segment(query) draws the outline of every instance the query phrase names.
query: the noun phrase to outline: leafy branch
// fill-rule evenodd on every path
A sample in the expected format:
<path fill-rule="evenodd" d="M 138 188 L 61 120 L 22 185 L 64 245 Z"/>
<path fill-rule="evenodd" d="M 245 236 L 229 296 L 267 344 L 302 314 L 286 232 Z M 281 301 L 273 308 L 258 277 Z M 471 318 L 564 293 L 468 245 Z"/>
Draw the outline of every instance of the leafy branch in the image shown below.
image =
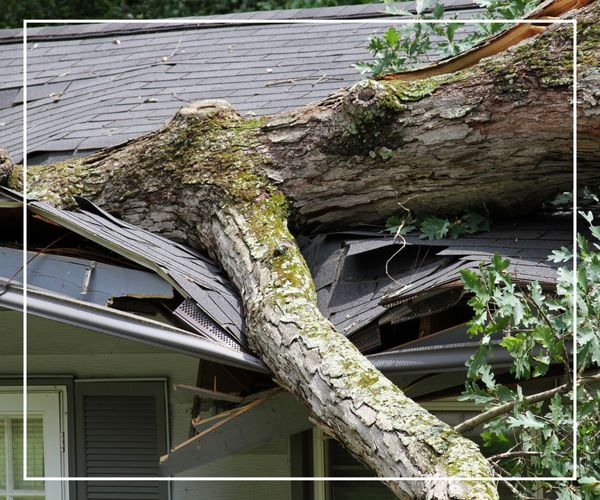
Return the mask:
<path fill-rule="evenodd" d="M 600 457 L 597 452 L 600 445 L 600 272 L 600 226 L 595 225 L 592 212 L 579 212 L 586 222 L 591 241 L 580 234 L 577 239 L 578 265 L 576 275 L 570 267 L 558 268 L 556 291 L 543 290 L 536 281 L 520 288 L 513 282 L 509 270 L 509 261 L 496 254 L 489 263 L 481 264 L 478 274 L 467 269 L 461 273 L 465 288 L 473 294 L 469 302 L 474 311 L 474 319 L 470 322 L 469 333 L 480 338 L 480 347 L 467 363 L 468 380 L 460 400 L 470 400 L 484 406 L 483 413 L 458 425 L 455 430 L 465 432 L 481 426 L 484 447 L 490 450 L 494 468 L 502 474 L 524 477 L 569 476 L 573 473 L 573 400 L 577 398 L 577 452 L 580 477 L 578 483 L 550 483 L 539 481 L 511 484 L 520 498 L 534 498 L 542 487 L 546 498 L 568 500 L 597 498 L 600 488 Z M 505 349 L 512 357 L 511 373 L 516 383 L 514 388 L 499 383 L 489 361 L 495 346 Z M 551 375 L 562 378 L 561 385 L 525 396 L 523 382 Z M 552 253 L 550 260 L 568 265 L 573 259 L 574 250 L 564 247 Z M 573 366 L 571 347 L 577 351 L 578 366 Z M 571 380 L 577 375 L 577 389 L 574 395 Z M 573 314 L 573 298 L 576 294 L 577 316 Z M 575 344 L 572 336 L 576 325 L 578 334 Z"/>
<path fill-rule="evenodd" d="M 489 217 L 472 210 L 468 210 L 462 214 L 449 218 L 443 218 L 432 215 L 421 217 L 417 217 L 408 211 L 406 214 L 389 217 L 386 222 L 386 227 L 385 231 L 392 233 L 398 236 L 403 236 L 413 232 L 418 232 L 421 239 L 435 240 L 448 237 L 454 239 L 467 235 L 482 232 L 490 231 L 490 221 Z"/>
<path fill-rule="evenodd" d="M 429 60 L 428 53 L 434 51 L 442 57 L 451 57 L 467 50 L 484 39 L 495 34 L 505 27 L 504 23 L 477 24 L 473 32 L 464 35 L 464 23 L 457 22 L 457 16 L 453 15 L 447 19 L 453 21 L 448 23 L 426 23 L 406 24 L 399 27 L 391 27 L 381 36 L 372 36 L 369 41 L 368 49 L 372 55 L 373 61 L 359 61 L 353 66 L 363 73 L 371 72 L 374 76 L 404 71 L 425 59 Z M 479 5 L 485 8 L 481 19 L 518 19 L 523 17 L 538 4 L 540 0 L 479 0 Z M 445 20 L 444 5 L 434 0 L 416 0 L 416 18 L 426 20 Z M 388 6 L 388 12 L 392 14 L 412 17 L 412 13 Z M 384 0 L 387 4 L 393 0 Z"/>

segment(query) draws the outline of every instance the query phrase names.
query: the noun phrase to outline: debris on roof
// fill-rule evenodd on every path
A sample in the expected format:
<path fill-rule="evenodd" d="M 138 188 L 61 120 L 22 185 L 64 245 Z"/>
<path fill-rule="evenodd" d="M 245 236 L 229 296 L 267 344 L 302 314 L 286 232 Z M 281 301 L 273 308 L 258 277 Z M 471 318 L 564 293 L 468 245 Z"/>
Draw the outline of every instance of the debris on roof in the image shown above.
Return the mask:
<path fill-rule="evenodd" d="M 463 70 L 476 64 L 483 59 L 497 54 L 539 33 L 547 28 L 550 24 L 530 22 L 532 23 L 519 23 L 511 25 L 494 36 L 487 38 L 470 49 L 446 60 L 435 63 L 425 68 L 420 68 L 400 73 L 382 75 L 376 79 L 389 80 L 413 81 Z M 575 8 L 581 8 L 593 0 L 545 0 L 523 18 L 531 21 L 540 20 L 556 19 Z"/>
<path fill-rule="evenodd" d="M 546 260 L 553 249 L 572 245 L 572 219 L 570 215 L 540 215 L 523 220 L 502 222 L 495 225 L 492 231 L 463 237 L 458 239 L 424 240 L 412 235 L 406 236 L 406 247 L 398 254 L 401 242 L 388 235 L 364 231 L 322 235 L 301 240 L 302 250 L 315 278 L 319 307 L 335 326 L 363 350 L 370 352 L 374 349 L 399 345 L 415 337 L 412 330 L 424 328 L 419 324 L 419 319 L 454 308 L 459 318 L 470 319 L 471 310 L 467 307 L 459 274 L 462 269 L 478 270 L 481 261 L 489 260 L 496 252 L 512 261 L 509 270 L 516 282 L 538 281 L 543 287 L 550 288 L 556 283 L 557 264 Z"/>
<path fill-rule="evenodd" d="M 319 235 L 300 239 L 301 248 L 314 277 L 319 306 L 324 315 L 363 352 L 371 353 L 402 348 L 409 343 L 466 322 L 472 315 L 460 278 L 461 269 L 476 269 L 496 252 L 511 260 L 509 270 L 516 282 L 538 281 L 544 288 L 552 288 L 556 281 L 556 264 L 546 260 L 551 250 L 572 244 L 572 218 L 568 215 L 539 215 L 525 220 L 499 223 L 490 232 L 466 236 L 459 239 L 425 240 L 409 235 L 404 249 L 398 253 L 400 242 L 382 233 L 360 231 Z M 80 207 L 75 211 L 59 210 L 46 203 L 32 200 L 27 203 L 33 222 L 46 225 L 36 228 L 36 233 L 61 230 L 97 244 L 95 253 L 82 247 L 77 241 L 64 241 L 59 249 L 31 249 L 32 260 L 28 272 L 30 285 L 81 300 L 119 307 L 118 297 L 161 298 L 168 320 L 224 347 L 250 356 L 244 331 L 243 309 L 238 294 L 220 269 L 201 253 L 118 219 L 83 199 L 77 199 Z M 19 241 L 6 241 L 0 251 L 4 257 L 0 275 L 19 279 Z M 9 205 L 3 210 L 7 213 L 23 200 L 18 193 L 2 188 L 0 196 Z M 56 272 L 35 272 L 50 265 L 59 270 L 69 266 L 68 283 Z M 113 257 L 102 262 L 102 252 Z M 110 278 L 120 272 L 121 281 Z M 8 226 L 4 237 L 12 238 Z M 55 234 L 46 237 L 48 241 L 55 240 Z"/>
<path fill-rule="evenodd" d="M 153 271 L 173 286 L 184 298 L 191 299 L 187 304 L 193 313 L 187 323 L 196 331 L 211 339 L 221 342 L 233 349 L 245 350 L 245 338 L 243 334 L 243 316 L 239 297 L 220 270 L 205 256 L 189 248 L 139 228 L 114 217 L 86 201 L 79 199 L 80 209 L 76 211 L 59 210 L 44 202 L 32 201 L 28 204 L 32 212 L 64 227 L 119 254 L 136 263 Z"/>
<path fill-rule="evenodd" d="M 498 223 L 488 232 L 459 238 L 428 241 L 409 234 L 402 243 L 383 233 L 359 231 L 318 235 L 300 238 L 301 247 L 314 277 L 320 310 L 394 383 L 417 387 L 426 376 L 429 390 L 448 391 L 457 385 L 455 374 L 464 370 L 465 363 L 480 345 L 468 337 L 466 321 L 472 316 L 460 279 L 460 269 L 474 269 L 497 252 L 512 261 L 509 271 L 517 282 L 539 281 L 547 289 L 556 283 L 556 264 L 546 261 L 550 250 L 572 244 L 572 216 L 542 214 L 528 219 Z M 59 210 L 46 203 L 33 200 L 26 202 L 33 222 L 47 226 L 51 233 L 62 230 L 96 244 L 104 253 L 116 255 L 131 265 L 120 268 L 97 259 L 82 258 L 86 248 L 62 240 L 60 248 L 48 245 L 30 250 L 29 284 L 37 286 L 28 291 L 30 313 L 200 357 L 207 361 L 263 374 L 268 371 L 262 362 L 246 350 L 242 307 L 238 295 L 222 272 L 203 254 L 114 217 L 85 199 L 77 198 L 77 211 Z M 196 434 L 161 458 L 161 473 L 170 475 L 312 427 L 306 408 L 283 389 L 245 396 L 203 387 L 181 387 L 218 401 L 224 410 L 212 417 L 191 420 Z M 170 322 L 178 319 L 189 331 L 106 306 L 117 295 L 159 298 Z M 5 257 L 0 273 L 5 292 L 0 294 L 0 306 L 18 309 L 24 301 L 18 285 L 6 287 L 11 279 L 19 281 L 19 244 L 6 240 L 0 250 Z M 0 205 L 5 212 L 15 212 L 24 200 L 19 194 L 0 187 Z M 491 363 L 504 372 L 512 360 L 495 337 L 492 341 Z M 120 272 L 124 281 L 98 279 Z M 49 266 L 57 267 L 52 272 L 36 275 L 36 271 Z M 45 237 L 56 242 L 56 234 Z"/>

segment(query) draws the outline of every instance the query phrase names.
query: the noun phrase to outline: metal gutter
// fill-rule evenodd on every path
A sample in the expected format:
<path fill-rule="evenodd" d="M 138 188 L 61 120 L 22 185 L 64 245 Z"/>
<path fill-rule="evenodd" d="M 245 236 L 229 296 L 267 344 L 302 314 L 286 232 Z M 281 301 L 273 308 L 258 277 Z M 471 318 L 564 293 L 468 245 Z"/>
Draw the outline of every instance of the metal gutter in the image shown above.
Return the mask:
<path fill-rule="evenodd" d="M 419 347 L 374 354 L 366 357 L 376 368 L 386 374 L 403 373 L 422 373 L 460 371 L 466 369 L 465 364 L 480 346 L 480 342 L 462 342 L 450 344 Z M 514 362 L 509 352 L 499 346 L 494 345 L 489 361 L 492 366 L 510 366 Z"/>
<path fill-rule="evenodd" d="M 41 317 L 104 333 L 128 340 L 136 341 L 214 362 L 267 374 L 269 371 L 259 359 L 249 354 L 229 349 L 209 340 L 170 325 L 141 317 L 133 314 L 65 297 L 60 297 L 38 290 L 29 290 L 27 300 L 28 313 Z M 476 351 L 479 345 L 475 342 L 469 342 L 407 349 L 381 353 L 367 356 L 374 366 L 385 374 L 430 372 L 435 371 L 455 371 L 463 369 L 465 363 Z M 23 288 L 12 283 L 0 297 L 0 306 L 19 311 L 23 308 Z M 500 348 L 495 348 L 490 364 L 497 366 L 511 365 L 512 360 L 509 353 Z"/>
<path fill-rule="evenodd" d="M 27 309 L 28 313 L 41 317 L 108 334 L 128 340 L 136 341 L 197 357 L 201 359 L 262 373 L 270 372 L 258 358 L 246 353 L 234 351 L 173 326 L 144 318 L 125 312 L 64 297 L 59 297 L 36 290 L 27 290 Z M 12 284 L 3 293 L 0 285 L 0 306 L 19 311 L 23 309 L 23 288 Z"/>

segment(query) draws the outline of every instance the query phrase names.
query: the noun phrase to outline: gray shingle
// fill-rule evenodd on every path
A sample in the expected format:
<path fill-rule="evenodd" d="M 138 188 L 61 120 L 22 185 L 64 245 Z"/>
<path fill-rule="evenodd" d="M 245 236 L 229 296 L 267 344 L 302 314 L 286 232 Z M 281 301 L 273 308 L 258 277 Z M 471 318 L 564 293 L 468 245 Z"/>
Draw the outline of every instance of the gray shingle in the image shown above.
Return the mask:
<path fill-rule="evenodd" d="M 492 231 L 452 240 L 427 241 L 411 235 L 406 236 L 408 246 L 391 261 L 389 271 L 393 279 L 385 273 L 385 263 L 398 247 L 391 237 L 372 232 L 356 232 L 302 239 L 301 246 L 318 288 L 318 303 L 321 310 L 333 323 L 347 335 L 353 334 L 384 315 L 389 307 L 395 307 L 400 302 L 417 299 L 423 294 L 444 286 L 460 286 L 460 269 L 478 269 L 481 260 L 489 260 L 495 252 L 511 259 L 509 270 L 516 280 L 527 282 L 536 280 L 548 286 L 556 282 L 556 265 L 547 261 L 546 243 L 570 245 L 572 238 L 571 217 L 538 216 L 515 223 L 496 223 Z M 552 237 L 544 240 L 545 234 Z M 334 263 L 337 273 L 333 273 Z"/>
<path fill-rule="evenodd" d="M 92 149 L 115 144 L 131 133 L 148 131 L 147 125 L 161 122 L 187 101 L 209 98 L 227 98 L 243 113 L 268 114 L 291 109 L 324 98 L 332 91 L 356 82 L 362 76 L 350 66 L 355 59 L 367 57 L 366 42 L 371 33 L 383 30 L 396 21 L 388 16 L 387 25 L 371 24 L 362 20 L 356 24 L 216 24 L 225 19 L 285 19 L 291 16 L 301 19 L 317 16 L 335 19 L 375 16 L 382 20 L 381 5 L 251 13 L 243 15 L 213 16 L 209 24 L 202 24 L 200 19 L 192 25 L 168 25 L 157 23 L 48 26 L 29 30 L 29 56 L 28 77 L 31 118 L 28 132 L 30 151 L 34 154 L 36 145 L 51 144 L 52 148 L 73 144 L 72 140 L 82 138 L 86 148 Z M 15 30 L 0 32 L 0 45 L 4 39 L 5 68 L 0 78 L 0 89 L 20 88 L 21 82 L 20 45 Z M 21 159 L 19 127 L 16 123 L 3 130 L 3 142 L 17 162 Z M 110 124 L 115 130 L 108 137 L 103 131 L 109 125 L 97 128 L 84 128 L 85 123 L 93 122 Z M 311 85 L 325 74 L 336 80 Z M 13 104 L 5 97 L 0 102 L 0 112 Z M 295 80 L 294 85 L 272 85 L 272 81 Z M 158 103 L 143 103 L 143 96 L 157 97 Z M 49 95 L 64 92 L 56 104 Z M 125 105 L 135 105 L 130 112 Z M 82 130 L 90 130 L 87 138 Z"/>

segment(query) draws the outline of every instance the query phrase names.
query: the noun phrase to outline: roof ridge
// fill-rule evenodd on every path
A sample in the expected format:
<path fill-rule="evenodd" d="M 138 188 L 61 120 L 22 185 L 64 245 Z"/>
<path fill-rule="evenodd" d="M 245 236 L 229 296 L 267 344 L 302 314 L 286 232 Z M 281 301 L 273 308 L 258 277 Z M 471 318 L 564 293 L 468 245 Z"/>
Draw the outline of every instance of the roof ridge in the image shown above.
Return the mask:
<path fill-rule="evenodd" d="M 300 9 L 288 9 L 246 12 L 228 14 L 158 20 L 124 20 L 117 22 L 110 20 L 89 24 L 82 22 L 59 25 L 54 24 L 36 28 L 28 28 L 28 41 L 67 40 L 129 35 L 186 30 L 220 28 L 228 26 L 251 25 L 260 25 L 264 20 L 276 24 L 292 20 L 352 20 L 394 17 L 394 13 L 386 12 L 383 8 L 400 7 L 404 10 L 416 13 L 416 1 L 405 1 L 388 4 L 377 3 Z M 449 12 L 476 8 L 479 4 L 474 0 L 441 0 Z M 0 29 L 0 44 L 21 43 L 23 36 L 23 29 Z"/>

